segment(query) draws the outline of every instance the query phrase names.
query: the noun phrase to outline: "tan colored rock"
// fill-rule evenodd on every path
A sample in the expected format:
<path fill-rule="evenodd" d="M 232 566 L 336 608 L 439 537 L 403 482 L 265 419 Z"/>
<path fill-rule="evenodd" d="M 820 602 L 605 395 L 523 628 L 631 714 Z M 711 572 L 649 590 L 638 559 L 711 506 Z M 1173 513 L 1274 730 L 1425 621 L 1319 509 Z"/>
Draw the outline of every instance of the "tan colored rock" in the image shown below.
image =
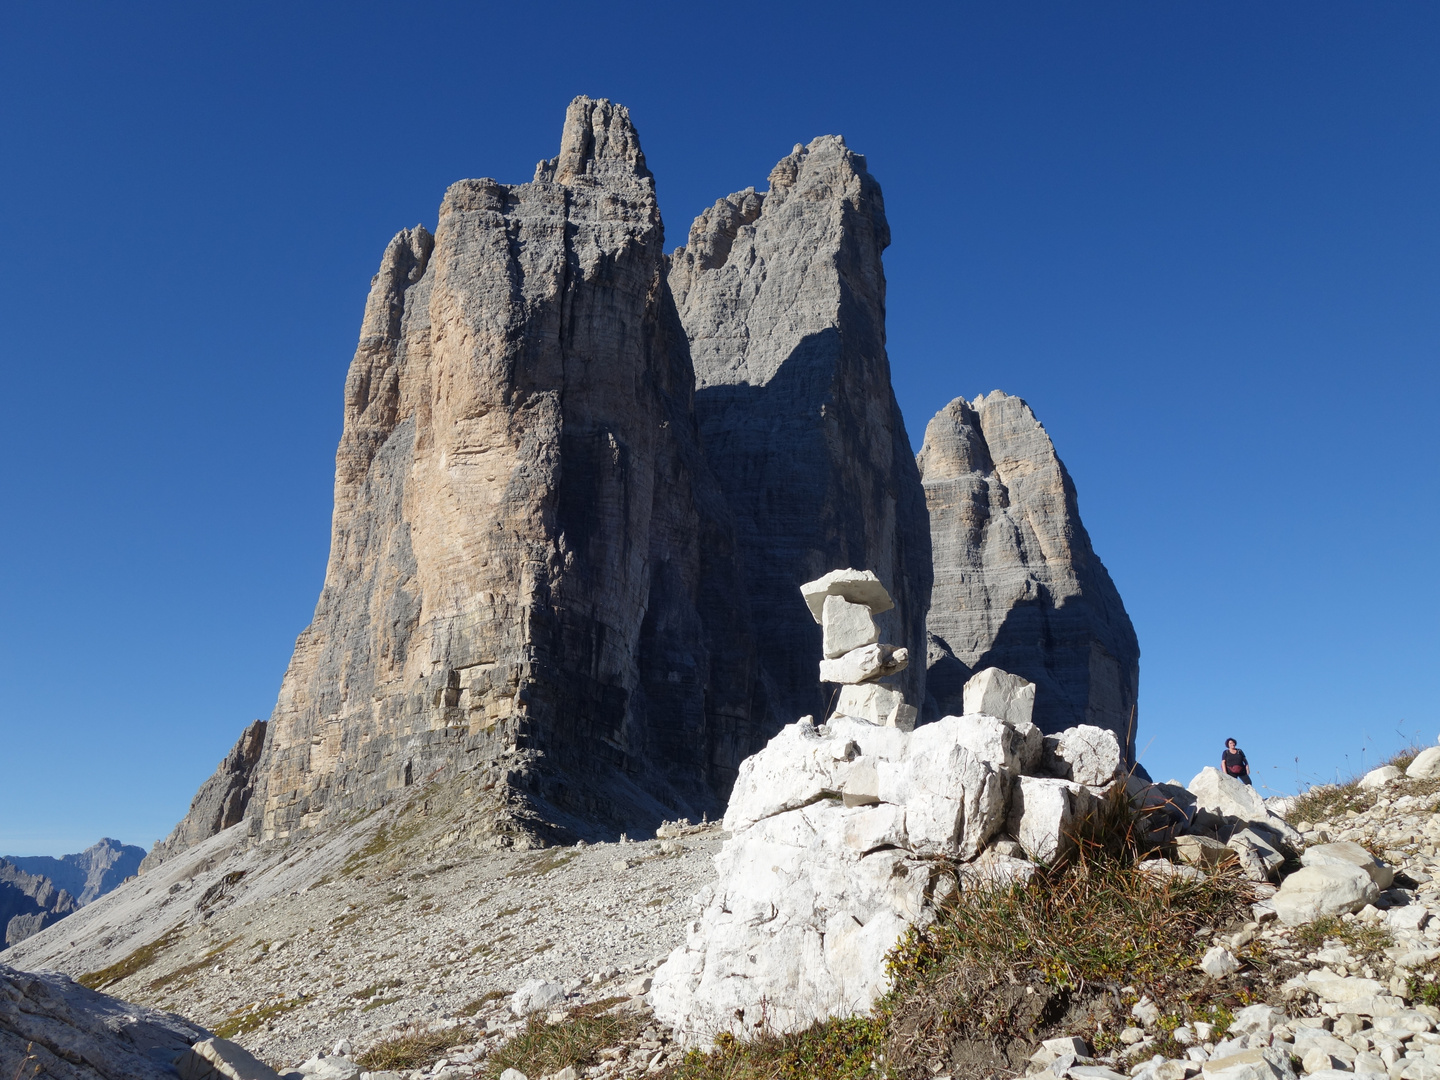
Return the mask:
<path fill-rule="evenodd" d="M 1046 431 L 1023 400 L 997 391 L 970 402 L 957 397 L 929 422 L 918 458 L 929 512 L 935 577 L 927 625 L 930 637 L 928 684 L 938 714 L 961 710 L 964 684 L 976 670 L 994 666 L 1037 684 L 1033 720 L 1048 734 L 1083 723 L 1114 731 L 1129 762 L 1133 757 L 1140 648 L 1117 590 L 1095 552 L 1080 519 L 1075 488 Z"/>
<path fill-rule="evenodd" d="M 403 231 L 390 243 L 374 280 L 345 390 L 345 424 L 337 456 L 331 555 L 314 620 L 299 638 L 267 730 L 250 809 L 262 841 L 311 830 L 340 813 L 375 807 L 422 778 L 443 779 L 478 767 L 477 786 L 513 792 L 501 830 L 539 829 L 565 811 L 620 824 L 718 812 L 741 759 L 774 731 L 761 689 L 728 510 L 697 441 L 689 351 L 665 283 L 662 229 L 654 184 L 625 108 L 579 97 L 568 108 L 559 155 L 539 165 L 530 184 L 465 179 L 446 191 L 434 237 L 422 227 Z"/>

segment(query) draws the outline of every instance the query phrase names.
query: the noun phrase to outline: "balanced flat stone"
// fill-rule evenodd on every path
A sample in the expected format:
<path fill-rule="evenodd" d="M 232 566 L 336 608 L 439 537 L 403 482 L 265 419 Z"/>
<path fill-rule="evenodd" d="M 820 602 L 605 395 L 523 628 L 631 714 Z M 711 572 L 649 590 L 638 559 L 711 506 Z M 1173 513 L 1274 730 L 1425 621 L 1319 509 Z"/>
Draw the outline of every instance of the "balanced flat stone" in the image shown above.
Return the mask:
<path fill-rule="evenodd" d="M 837 569 L 816 580 L 804 584 L 799 588 L 812 615 L 817 623 L 822 623 L 824 603 L 828 596 L 838 596 L 852 603 L 865 605 L 876 615 L 889 611 L 896 605 L 876 575 L 869 570 Z"/>

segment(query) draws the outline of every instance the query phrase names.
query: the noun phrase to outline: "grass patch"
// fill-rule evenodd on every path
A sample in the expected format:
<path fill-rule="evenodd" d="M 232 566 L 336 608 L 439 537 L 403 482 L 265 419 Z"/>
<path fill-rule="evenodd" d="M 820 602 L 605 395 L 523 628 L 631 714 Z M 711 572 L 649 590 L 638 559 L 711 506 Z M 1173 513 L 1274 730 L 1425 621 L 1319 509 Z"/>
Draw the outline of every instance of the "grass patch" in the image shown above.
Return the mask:
<path fill-rule="evenodd" d="M 172 983 L 199 973 L 212 966 L 213 960 L 242 939 L 235 937 L 211 950 L 198 959 L 154 980 L 146 986 L 148 991 L 155 992 Z"/>
<path fill-rule="evenodd" d="M 1384 950 L 1394 945 L 1394 940 L 1389 930 L 1381 925 L 1365 923 L 1356 920 L 1346 921 L 1334 916 L 1326 916 L 1292 929 L 1291 940 L 1298 946 L 1308 951 L 1313 951 L 1323 947 L 1328 940 L 1339 940 L 1358 960 L 1373 960 L 1382 957 Z"/>
<path fill-rule="evenodd" d="M 561 848 L 552 848 L 535 858 L 530 859 L 524 864 L 508 872 L 505 877 L 510 878 L 526 876 L 542 876 L 562 867 L 575 858 L 577 853 L 573 849 Z"/>
<path fill-rule="evenodd" d="M 267 1004 L 255 1003 L 233 1013 L 224 1021 L 214 1029 L 214 1034 L 221 1038 L 230 1039 L 259 1029 L 272 1019 L 299 1008 L 305 1000 L 302 996 L 290 999 L 284 999 Z"/>
<path fill-rule="evenodd" d="M 154 941 L 137 949 L 118 962 L 96 971 L 81 975 L 77 981 L 90 989 L 99 990 L 117 983 L 152 965 L 161 953 L 177 944 L 183 933 L 182 926 L 176 926 Z"/>
<path fill-rule="evenodd" d="M 509 996 L 510 992 L 503 990 L 492 990 L 487 992 L 480 997 L 471 1001 L 458 1011 L 457 1015 L 464 1017 L 473 1017 L 488 1004 L 494 1001 L 502 1000 Z"/>
<path fill-rule="evenodd" d="M 1408 978 L 1407 983 L 1410 999 L 1414 1002 L 1432 1006 L 1440 1006 L 1440 981 L 1437 981 L 1437 974 L 1440 974 L 1440 963 L 1431 960 L 1430 962 L 1413 971 Z"/>
<path fill-rule="evenodd" d="M 360 1068 L 371 1070 L 422 1068 L 431 1064 L 451 1047 L 465 1043 L 471 1035 L 467 1028 L 457 1028 L 440 1031 L 426 1031 L 416 1025 L 375 1045 L 355 1059 Z"/>
<path fill-rule="evenodd" d="M 497 918 L 504 918 L 512 916 L 521 912 L 525 909 L 519 905 L 514 907 L 506 908 L 497 913 Z"/>
<path fill-rule="evenodd" d="M 872 1080 L 887 1073 L 883 1069 L 889 1027 L 882 1017 L 869 1016 L 823 1021 L 800 1033 L 781 1036 L 765 1033 L 743 1043 L 730 1034 L 721 1034 L 708 1054 L 695 1050 L 688 1051 L 681 1063 L 661 1072 L 665 1080 L 812 1080 L 822 1077 L 832 1080 Z"/>
<path fill-rule="evenodd" d="M 422 827 L 424 820 L 412 819 L 393 826 L 389 823 L 382 823 L 367 843 L 348 857 L 340 870 L 341 876 L 353 876 L 369 862 L 382 856 L 395 847 L 404 843 L 414 837 Z M 400 812 L 407 815 L 413 807 L 413 802 Z"/>
<path fill-rule="evenodd" d="M 351 997 L 356 999 L 363 1000 L 389 989 L 397 988 L 403 985 L 403 979 L 393 978 L 352 992 Z"/>
<path fill-rule="evenodd" d="M 638 1016 L 627 1013 L 616 1014 L 606 1011 L 625 999 L 609 998 L 572 1010 L 561 1023 L 549 1024 L 533 1013 L 522 1031 L 491 1054 L 487 1061 L 482 1077 L 497 1078 L 506 1068 L 514 1068 L 529 1076 L 539 1076 L 573 1067 L 578 1070 L 597 1063 L 599 1051 L 637 1037 L 644 1023 Z"/>
<path fill-rule="evenodd" d="M 1315 822 L 1343 817 L 1347 811 L 1362 813 L 1372 808 L 1382 795 L 1427 794 L 1440 789 L 1435 781 L 1403 782 L 1399 787 L 1388 785 L 1382 789 L 1363 790 L 1357 785 L 1364 773 L 1351 777 L 1342 783 L 1317 785 L 1297 797 L 1287 814 L 1287 820 Z M 1392 765 L 1404 771 L 1424 747 L 1413 745 L 1401 750 L 1374 768 Z"/>
<path fill-rule="evenodd" d="M 361 1012 L 368 1012 L 402 1000 L 400 997 L 377 998 L 377 999 L 369 1002 L 362 1006 Z"/>

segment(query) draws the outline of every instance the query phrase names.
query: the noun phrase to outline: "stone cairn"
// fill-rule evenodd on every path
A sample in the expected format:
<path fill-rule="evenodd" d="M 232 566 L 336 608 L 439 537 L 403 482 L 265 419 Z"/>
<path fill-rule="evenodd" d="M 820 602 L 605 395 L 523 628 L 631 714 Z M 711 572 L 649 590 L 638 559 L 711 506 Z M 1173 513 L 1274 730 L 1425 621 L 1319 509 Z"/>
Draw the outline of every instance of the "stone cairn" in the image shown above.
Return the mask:
<path fill-rule="evenodd" d="M 909 660 L 908 649 L 879 643 L 879 631 L 874 616 L 893 609 L 894 603 L 874 572 L 842 568 L 801 586 L 801 593 L 816 622 L 823 627 L 823 658 L 820 664 L 820 681 L 842 686 L 833 714 L 865 720 L 874 724 L 913 731 L 918 710 L 905 702 L 902 693 L 878 682 L 907 668 Z"/>
<path fill-rule="evenodd" d="M 843 568 L 802 586 L 802 595 L 824 632 L 820 679 L 841 686 L 833 713 L 823 725 L 806 715 L 741 765 L 723 823 L 730 836 L 716 858 L 717 880 L 695 897 L 699 917 L 688 926 L 687 940 L 656 972 L 651 998 L 658 1017 L 689 1039 L 703 1044 L 722 1031 L 742 1033 L 761 1021 L 774 1031 L 798 1031 L 820 1018 L 866 1011 L 886 984 L 885 956 L 909 925 L 926 925 L 953 890 L 1027 880 L 1037 865 L 1067 857 L 1075 834 L 1115 784 L 1125 785 L 1124 755 L 1112 731 L 1084 724 L 1047 737 L 1031 720 L 1037 688 L 1024 679 L 992 667 L 974 675 L 963 689 L 963 712 L 916 728 L 916 709 L 880 680 L 905 668 L 907 650 L 880 643 L 874 616 L 891 608 L 891 600 L 874 573 Z"/>

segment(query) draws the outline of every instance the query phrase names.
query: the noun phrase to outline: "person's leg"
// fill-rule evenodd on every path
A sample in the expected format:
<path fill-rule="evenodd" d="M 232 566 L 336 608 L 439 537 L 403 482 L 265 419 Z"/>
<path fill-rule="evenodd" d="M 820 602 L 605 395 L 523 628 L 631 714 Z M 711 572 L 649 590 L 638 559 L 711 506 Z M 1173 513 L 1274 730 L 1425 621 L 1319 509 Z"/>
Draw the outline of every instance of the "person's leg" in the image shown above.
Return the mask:
<path fill-rule="evenodd" d="M 1247 786 L 1253 786 L 1248 771 L 1238 778 Z"/>

